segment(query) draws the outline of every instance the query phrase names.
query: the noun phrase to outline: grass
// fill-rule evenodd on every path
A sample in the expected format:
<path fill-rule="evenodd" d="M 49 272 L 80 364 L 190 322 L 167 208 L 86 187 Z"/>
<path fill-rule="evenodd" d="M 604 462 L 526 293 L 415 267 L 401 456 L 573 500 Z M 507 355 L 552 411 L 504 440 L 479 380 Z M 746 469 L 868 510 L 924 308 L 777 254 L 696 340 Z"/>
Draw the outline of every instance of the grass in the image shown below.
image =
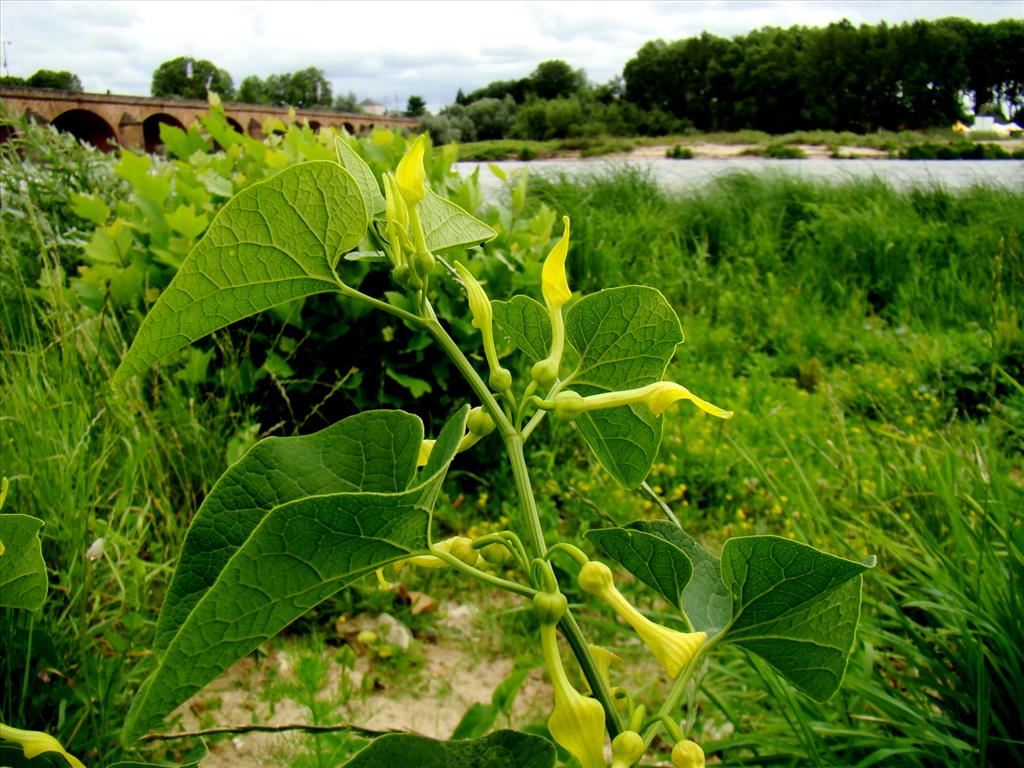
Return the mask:
<path fill-rule="evenodd" d="M 630 153 L 635 145 L 635 141 L 627 138 L 603 137 L 579 137 L 544 141 L 532 140 L 507 139 L 472 142 L 458 145 L 458 161 L 512 160 L 538 160 L 577 155 L 581 157 L 593 157 L 616 153 Z"/>
<path fill-rule="evenodd" d="M 131 320 L 106 308 L 98 314 L 83 312 L 73 293 L 64 286 L 65 269 L 78 237 L 77 222 L 60 212 L 69 192 L 88 190 L 90 183 L 105 177 L 105 161 L 71 148 L 64 164 L 41 163 L 5 190 L 0 282 L 4 308 L 0 317 L 0 457 L 0 471 L 12 481 L 6 510 L 33 515 L 42 520 L 43 555 L 50 574 L 50 594 L 40 614 L 0 609 L 0 719 L 23 727 L 45 729 L 87 761 L 102 761 L 122 754 L 116 737 L 130 696 L 139 681 L 132 675 L 140 652 L 147 648 L 171 566 L 192 513 L 226 464 L 224 445 L 245 416 L 223 398 L 191 388 L 168 373 L 147 377 L 121 399 L 111 395 L 107 384 L 133 333 Z M 9 181 L 30 164 L 11 167 L 5 158 L 4 175 Z M 86 171 L 95 162 L 98 176 Z"/>
<path fill-rule="evenodd" d="M 680 314 L 687 337 L 669 375 L 738 415 L 726 424 L 677 406 L 667 421 L 663 451 L 648 481 L 692 533 L 716 550 L 729 535 L 768 533 L 797 538 L 844 556 L 878 555 L 880 565 L 866 576 L 864 611 L 847 682 L 834 700 L 820 706 L 800 697 L 737 651 L 718 656 L 694 701 L 695 735 L 722 765 L 1013 765 L 1021 762 L 1024 577 L 1022 457 L 1024 453 L 1024 261 L 1022 195 L 978 187 L 957 195 L 933 188 L 899 192 L 878 181 L 830 187 L 787 178 L 731 176 L 684 197 L 667 197 L 642 173 L 620 171 L 582 181 L 531 181 L 529 204 L 572 216 L 571 284 L 576 293 L 634 281 L 658 286 Z M 83 155 L 62 168 L 52 160 L 18 196 L 5 187 L 0 388 L 2 472 L 13 479 L 8 509 L 40 516 L 52 590 L 42 614 L 0 613 L 0 714 L 5 722 L 49 730 L 90 763 L 121 756 L 116 733 L 135 685 L 135 655 L 148 647 L 157 608 L 187 521 L 231 455 L 263 429 L 265 417 L 220 391 L 169 373 L 151 374 L 118 401 L 104 387 L 138 319 L 109 310 L 85 313 L 63 281 L 83 233 L 63 213 L 67 192 L 102 187 L 103 162 Z M 652 497 L 619 488 L 598 470 L 567 425 L 548 420 L 529 451 L 545 527 L 575 541 L 589 528 L 661 514 Z M 367 583 L 337 595 L 291 628 L 295 676 L 264 694 L 307 701 L 314 718 L 328 720 L 343 702 L 316 698 L 324 646 L 338 616 L 391 611 L 428 645 L 436 620 Z M 516 513 L 507 478 L 492 464 L 468 456 L 447 488 L 436 519 L 443 531 L 482 534 Z M 530 615 L 506 604 L 466 655 L 493 650 L 535 666 Z M 488 598 L 445 572 L 402 574 L 409 588 L 465 602 Z M 638 661 L 620 627 L 597 609 L 585 615 L 587 631 Z M 312 739 L 286 756 L 294 764 L 319 764 L 350 748 L 340 740 Z M 376 674 L 395 686 L 417 679 L 413 663 L 381 662 Z M 515 240 L 503 233 L 499 246 L 516 255 L 547 239 Z M 85 552 L 102 537 L 104 554 L 92 561 Z M 631 589 L 649 612 L 665 608 Z"/>
<path fill-rule="evenodd" d="M 796 696 L 763 667 L 751 682 L 741 653 L 718 659 L 697 702 L 697 733 L 726 765 L 1012 765 L 1023 759 L 1019 700 L 1024 638 L 1018 617 L 1024 613 L 1024 485 L 1020 479 L 1024 430 L 1024 342 L 1018 308 L 1023 305 L 1020 197 L 978 188 L 957 197 L 934 189 L 900 194 L 879 183 L 831 187 L 777 179 L 733 178 L 677 200 L 661 195 L 640 175 L 625 174 L 574 184 L 538 185 L 537 195 L 555 208 L 574 214 L 573 286 L 594 286 L 632 280 L 656 284 L 678 308 L 688 337 L 669 375 L 738 415 L 728 424 L 681 412 L 669 420 L 662 454 L 649 480 L 689 528 L 716 550 L 727 536 L 763 533 L 791 536 L 844 556 L 878 555 L 880 566 L 865 576 L 865 601 L 860 634 L 845 686 L 834 700 L 821 706 Z M 593 475 L 588 455 L 562 430 L 557 487 L 574 489 L 561 503 L 566 534 L 597 510 L 619 523 L 659 513 L 654 502 Z"/>

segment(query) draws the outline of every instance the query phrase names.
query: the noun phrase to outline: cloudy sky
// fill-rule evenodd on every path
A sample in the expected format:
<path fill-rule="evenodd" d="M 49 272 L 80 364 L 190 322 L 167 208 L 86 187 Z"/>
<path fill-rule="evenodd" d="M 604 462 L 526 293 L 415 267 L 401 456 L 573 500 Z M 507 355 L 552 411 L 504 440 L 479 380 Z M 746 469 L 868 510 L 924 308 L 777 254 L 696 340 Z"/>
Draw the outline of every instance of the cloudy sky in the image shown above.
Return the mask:
<path fill-rule="evenodd" d="M 458 87 L 468 92 L 495 80 L 527 76 L 540 61 L 557 58 L 585 71 L 592 82 L 604 82 L 615 76 L 646 41 L 660 38 L 672 40 L 708 32 L 724 36 L 739 35 L 763 26 L 820 25 L 846 18 L 857 24 L 960 16 L 983 22 L 1024 16 L 1024 0 L 848 0 L 676 2 L 609 1 L 511 2 L 480 0 L 473 2 L 290 2 L 151 0 L 140 2 L 5 0 L 0 5 L 0 32 L 7 57 L 5 74 L 27 76 L 41 68 L 71 71 L 79 75 L 86 91 L 149 95 L 152 71 L 163 61 L 183 55 L 207 59 L 230 72 L 237 86 L 246 75 L 266 76 L 313 66 L 322 68 L 336 93 L 352 92 L 403 109 L 409 94 L 423 95 L 432 111 L 452 102 Z"/>

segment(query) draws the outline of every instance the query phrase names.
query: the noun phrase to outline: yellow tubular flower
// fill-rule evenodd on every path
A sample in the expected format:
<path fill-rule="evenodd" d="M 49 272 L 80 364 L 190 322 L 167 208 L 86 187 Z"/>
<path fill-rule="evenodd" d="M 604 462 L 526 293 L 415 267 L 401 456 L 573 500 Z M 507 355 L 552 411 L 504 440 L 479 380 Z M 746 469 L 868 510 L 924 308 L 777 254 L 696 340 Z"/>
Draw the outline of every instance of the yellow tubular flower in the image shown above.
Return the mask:
<path fill-rule="evenodd" d="M 614 585 L 610 568 L 597 561 L 590 561 L 581 569 L 578 580 L 581 589 L 603 601 L 624 619 L 637 633 L 668 673 L 674 680 L 692 659 L 707 637 L 705 632 L 684 633 L 664 627 L 649 620 L 627 601 Z"/>
<path fill-rule="evenodd" d="M 605 768 L 604 751 L 605 717 L 603 707 L 595 699 L 584 696 L 574 689 L 565 674 L 557 647 L 555 623 L 541 623 L 541 632 L 543 655 L 553 688 L 555 701 L 553 710 L 548 722 L 548 728 L 555 741 L 574 756 L 584 768 Z"/>
<path fill-rule="evenodd" d="M 566 263 L 570 233 L 570 221 L 567 216 L 563 216 L 563 222 L 564 228 L 562 237 L 547 256 L 543 265 L 541 279 L 543 296 L 550 313 L 559 310 L 568 302 L 572 295 L 567 282 Z"/>
<path fill-rule="evenodd" d="M 396 170 L 396 178 L 398 189 L 406 202 L 412 206 L 417 205 L 425 195 L 425 179 L 424 158 L 426 142 L 426 134 L 420 134 L 399 163 Z"/>
<path fill-rule="evenodd" d="M 0 722 L 0 739 L 14 742 L 20 745 L 26 758 L 31 759 L 43 753 L 50 752 L 55 752 L 63 756 L 73 768 L 85 768 L 83 763 L 65 750 L 59 741 L 51 735 L 42 732 L 24 730 L 5 725 Z"/>
<path fill-rule="evenodd" d="M 493 333 L 493 316 L 491 303 L 482 287 L 468 269 L 461 262 L 456 261 L 454 266 L 465 287 L 468 298 L 474 326 L 480 330 L 483 341 L 484 351 L 490 372 L 490 387 L 496 391 L 503 391 L 511 387 L 511 373 L 499 363 Z"/>
<path fill-rule="evenodd" d="M 561 310 L 572 295 L 567 282 L 566 261 L 568 251 L 570 232 L 570 219 L 563 215 L 563 233 L 562 237 L 546 258 L 542 268 L 541 281 L 542 292 L 548 312 L 552 330 L 552 343 L 550 352 L 547 358 L 535 363 L 531 371 L 532 378 L 545 387 L 556 380 L 564 348 L 565 331 Z"/>
<path fill-rule="evenodd" d="M 701 747 L 691 740 L 684 740 L 676 743 L 673 748 L 671 755 L 671 759 L 673 768 L 705 768 L 705 755 Z"/>
<path fill-rule="evenodd" d="M 611 768 L 630 768 L 641 758 L 646 750 L 646 746 L 643 739 L 636 731 L 627 730 L 620 733 L 612 742 L 612 755 L 613 759 Z"/>
<path fill-rule="evenodd" d="M 421 467 L 426 465 L 429 459 L 430 454 L 436 441 L 432 439 L 427 439 L 422 441 L 419 451 L 417 462 L 417 467 Z"/>
<path fill-rule="evenodd" d="M 733 412 L 722 409 L 696 396 L 683 386 L 671 381 L 662 381 L 635 389 L 603 393 L 582 398 L 577 395 L 571 401 L 568 391 L 559 394 L 554 401 L 556 415 L 566 419 L 576 418 L 580 413 L 584 412 L 640 403 L 646 404 L 654 415 L 661 415 L 675 402 L 682 399 L 689 400 L 705 412 L 722 419 L 732 418 Z M 566 396 L 566 401 L 560 404 L 559 397 Z"/>
<path fill-rule="evenodd" d="M 589 650 L 594 661 L 599 675 L 607 687 L 611 689 L 610 674 L 610 670 L 612 666 L 620 660 L 619 656 L 606 648 L 592 644 L 588 644 Z"/>

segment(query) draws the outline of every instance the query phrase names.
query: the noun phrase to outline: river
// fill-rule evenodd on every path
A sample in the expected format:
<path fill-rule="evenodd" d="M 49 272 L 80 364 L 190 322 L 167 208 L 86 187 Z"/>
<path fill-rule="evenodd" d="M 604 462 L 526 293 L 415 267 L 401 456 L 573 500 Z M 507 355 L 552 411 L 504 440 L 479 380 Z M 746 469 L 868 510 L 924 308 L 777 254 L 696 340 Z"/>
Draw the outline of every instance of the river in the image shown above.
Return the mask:
<path fill-rule="evenodd" d="M 531 175 L 554 177 L 564 174 L 570 178 L 603 173 L 624 167 L 645 169 L 666 191 L 684 193 L 688 190 L 697 189 L 720 177 L 734 173 L 782 174 L 808 180 L 836 183 L 879 178 L 897 188 L 940 186 L 951 191 L 962 190 L 979 184 L 1003 188 L 1024 194 L 1024 160 L 950 161 L 870 159 L 831 160 L 821 159 L 777 160 L 751 158 L 673 160 L 662 158 L 606 160 L 598 159 L 565 159 L 530 161 L 504 161 L 493 163 L 508 175 L 527 167 Z M 481 166 L 479 177 L 484 196 L 492 200 L 501 193 L 502 183 L 488 168 L 486 162 L 460 162 L 454 166 L 463 177 Z"/>

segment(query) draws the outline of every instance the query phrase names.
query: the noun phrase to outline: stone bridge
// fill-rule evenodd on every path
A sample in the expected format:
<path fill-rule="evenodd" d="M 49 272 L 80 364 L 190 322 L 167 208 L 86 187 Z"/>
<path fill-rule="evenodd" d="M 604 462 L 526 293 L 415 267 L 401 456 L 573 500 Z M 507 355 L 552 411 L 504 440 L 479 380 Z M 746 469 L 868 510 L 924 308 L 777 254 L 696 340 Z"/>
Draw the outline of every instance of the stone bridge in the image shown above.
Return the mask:
<path fill-rule="evenodd" d="M 170 124 L 186 130 L 210 107 L 206 101 L 142 97 L 15 87 L 0 87 L 0 109 L 4 118 L 15 121 L 24 116 L 41 124 L 49 124 L 105 151 L 110 151 L 115 145 L 152 152 L 160 148 L 160 124 Z M 417 121 L 410 118 L 350 113 L 321 109 L 295 109 L 296 118 L 316 130 L 322 127 L 345 128 L 351 135 L 366 131 L 376 126 L 412 129 Z M 224 102 L 223 107 L 228 121 L 240 132 L 258 139 L 264 138 L 262 126 L 268 118 L 275 117 L 287 121 L 290 109 L 283 107 Z M 0 140 L 5 140 L 16 129 L 3 124 L 0 128 Z"/>

